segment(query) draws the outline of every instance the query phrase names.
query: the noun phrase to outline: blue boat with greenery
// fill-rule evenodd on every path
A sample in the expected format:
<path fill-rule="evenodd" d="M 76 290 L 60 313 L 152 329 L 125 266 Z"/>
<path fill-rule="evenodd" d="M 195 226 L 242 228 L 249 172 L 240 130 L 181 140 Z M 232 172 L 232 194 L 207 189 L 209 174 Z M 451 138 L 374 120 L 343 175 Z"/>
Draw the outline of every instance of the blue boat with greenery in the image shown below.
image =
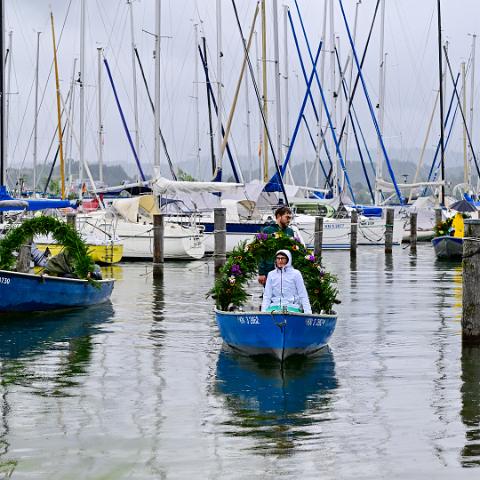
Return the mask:
<path fill-rule="evenodd" d="M 277 232 L 273 234 L 258 233 L 252 243 L 243 242 L 236 247 L 219 273 L 213 289 L 209 292 L 216 301 L 215 314 L 220 333 L 225 343 L 231 347 L 248 355 L 272 355 L 281 361 L 293 355 L 311 355 L 327 345 L 335 329 L 337 316 L 332 307 L 337 303 L 337 289 L 333 286 L 337 279 L 322 267 L 320 259 L 313 256 L 300 241 Z M 312 314 L 283 311 L 264 312 L 256 311 L 242 311 L 248 298 L 247 284 L 256 275 L 258 263 L 262 258 L 273 258 L 276 250 L 287 249 L 292 253 L 293 263 L 302 274 L 312 307 Z"/>
<path fill-rule="evenodd" d="M 42 216 L 26 220 L 18 227 L 10 230 L 0 242 L 0 312 L 32 312 L 84 307 L 101 303 L 109 300 L 113 289 L 114 279 L 97 280 L 91 277 L 96 268 L 89 254 L 87 246 L 72 226 L 52 217 Z M 16 260 L 14 253 L 23 245 L 36 234 L 47 234 L 52 233 L 55 240 L 63 244 L 72 261 L 72 267 L 76 278 L 71 278 L 31 273 L 25 273 L 14 271 L 14 267 Z"/>

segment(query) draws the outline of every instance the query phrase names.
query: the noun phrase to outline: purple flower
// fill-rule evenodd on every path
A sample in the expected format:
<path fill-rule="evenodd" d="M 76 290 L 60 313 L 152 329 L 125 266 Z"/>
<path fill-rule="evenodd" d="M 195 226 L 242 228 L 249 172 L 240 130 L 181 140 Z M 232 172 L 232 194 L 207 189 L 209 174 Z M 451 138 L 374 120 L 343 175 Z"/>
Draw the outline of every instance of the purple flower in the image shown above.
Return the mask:
<path fill-rule="evenodd" d="M 242 272 L 239 265 L 237 264 L 233 264 L 231 268 L 232 275 L 233 275 L 237 276 L 242 274 Z"/>
<path fill-rule="evenodd" d="M 306 258 L 306 260 L 313 262 L 315 262 L 315 256 L 313 255 L 308 255 L 304 258 Z"/>
<path fill-rule="evenodd" d="M 324 277 L 326 272 L 325 271 L 323 268 L 319 267 L 319 275 L 320 277 Z"/>
<path fill-rule="evenodd" d="M 268 234 L 264 233 L 257 233 L 256 236 L 257 239 L 260 240 L 266 240 L 268 238 Z"/>

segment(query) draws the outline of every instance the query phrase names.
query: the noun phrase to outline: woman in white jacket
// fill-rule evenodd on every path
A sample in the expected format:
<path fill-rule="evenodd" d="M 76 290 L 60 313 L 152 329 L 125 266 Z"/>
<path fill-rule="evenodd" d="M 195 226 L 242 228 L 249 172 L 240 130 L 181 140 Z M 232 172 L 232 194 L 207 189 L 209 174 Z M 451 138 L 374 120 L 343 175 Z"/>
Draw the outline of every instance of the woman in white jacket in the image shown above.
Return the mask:
<path fill-rule="evenodd" d="M 266 282 L 261 311 L 285 310 L 293 312 L 297 312 L 312 313 L 311 306 L 301 273 L 293 267 L 291 253 L 287 250 L 278 250 L 275 256 L 275 269 L 269 272 Z"/>

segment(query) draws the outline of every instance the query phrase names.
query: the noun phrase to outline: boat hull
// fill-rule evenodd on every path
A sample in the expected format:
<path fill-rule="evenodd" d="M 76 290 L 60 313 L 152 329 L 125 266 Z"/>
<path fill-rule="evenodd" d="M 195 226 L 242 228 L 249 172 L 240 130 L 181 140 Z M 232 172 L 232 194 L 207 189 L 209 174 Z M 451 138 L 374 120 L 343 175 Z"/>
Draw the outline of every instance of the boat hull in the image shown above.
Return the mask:
<path fill-rule="evenodd" d="M 196 230 L 178 225 L 174 225 L 166 224 L 164 228 L 164 259 L 185 260 L 200 259 L 204 257 L 205 251 L 205 247 L 202 234 Z M 153 253 L 153 228 L 152 224 L 124 223 L 119 222 L 116 231 L 124 246 L 123 253 L 123 258 L 130 259 L 152 259 Z"/>
<path fill-rule="evenodd" d="M 434 248 L 437 258 L 442 259 L 461 259 L 463 255 L 463 238 L 454 237 L 450 236 L 440 236 L 432 239 L 432 244 Z"/>
<path fill-rule="evenodd" d="M 88 244 L 88 253 L 94 262 L 104 264 L 112 264 L 119 263 L 123 256 L 123 244 L 116 242 L 118 243 L 102 244 L 96 245 Z M 53 243 L 36 243 L 37 248 L 41 251 L 45 251 L 47 246 L 52 255 L 57 255 L 63 250 L 64 246 Z"/>
<path fill-rule="evenodd" d="M 337 319 L 336 315 L 270 312 L 228 312 L 215 310 L 216 320 L 223 340 L 230 346 L 248 355 L 271 355 L 282 361 L 291 355 L 307 355 L 312 354 L 327 345 L 335 328 Z"/>
<path fill-rule="evenodd" d="M 0 312 L 31 312 L 83 307 L 99 304 L 109 300 L 114 286 L 114 279 L 98 280 L 95 285 L 85 280 L 46 276 L 0 270 Z"/>
<path fill-rule="evenodd" d="M 324 218 L 322 244 L 322 249 L 350 249 L 351 223 L 351 218 Z M 357 235 L 357 245 L 385 245 L 385 233 L 386 227 L 384 218 L 377 217 L 361 217 L 358 222 Z M 307 246 L 311 248 L 314 246 L 315 230 L 315 216 L 301 214 L 296 216 L 294 224 L 297 226 Z M 400 245 L 402 241 L 403 229 L 402 225 L 398 222 L 394 223 L 392 243 L 395 245 Z"/>

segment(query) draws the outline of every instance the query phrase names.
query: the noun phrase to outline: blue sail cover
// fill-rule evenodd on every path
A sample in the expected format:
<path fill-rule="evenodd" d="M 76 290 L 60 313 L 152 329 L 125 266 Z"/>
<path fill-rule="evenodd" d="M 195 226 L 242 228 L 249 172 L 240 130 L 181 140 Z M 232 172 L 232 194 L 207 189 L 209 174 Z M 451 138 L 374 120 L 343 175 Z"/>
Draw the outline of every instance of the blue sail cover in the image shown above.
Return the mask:
<path fill-rule="evenodd" d="M 77 208 L 77 202 L 68 200 L 46 199 L 15 199 L 8 194 L 5 186 L 0 185 L 0 202 L 5 201 L 9 201 L 2 205 L 0 204 L 0 211 L 5 211 L 24 210 L 33 211 L 56 208 Z"/>
<path fill-rule="evenodd" d="M 281 192 L 282 190 L 280 176 L 279 178 L 278 172 L 276 172 L 264 187 L 264 191 L 269 192 Z"/>

